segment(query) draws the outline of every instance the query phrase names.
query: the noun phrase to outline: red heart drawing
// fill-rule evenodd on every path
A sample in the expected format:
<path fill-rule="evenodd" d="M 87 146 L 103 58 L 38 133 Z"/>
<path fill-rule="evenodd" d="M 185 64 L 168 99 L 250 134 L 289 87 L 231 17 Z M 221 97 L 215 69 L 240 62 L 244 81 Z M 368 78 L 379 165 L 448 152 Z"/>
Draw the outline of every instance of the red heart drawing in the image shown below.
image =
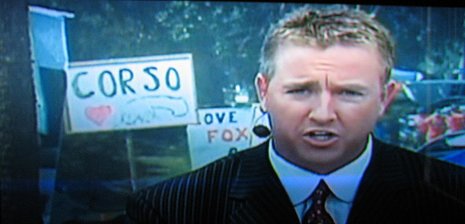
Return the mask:
<path fill-rule="evenodd" d="M 107 118 L 111 115 L 112 111 L 112 107 L 108 105 L 101 105 L 103 106 L 93 107 L 88 107 L 85 109 L 85 113 L 88 119 L 89 119 L 96 124 L 100 126 L 102 125 Z"/>

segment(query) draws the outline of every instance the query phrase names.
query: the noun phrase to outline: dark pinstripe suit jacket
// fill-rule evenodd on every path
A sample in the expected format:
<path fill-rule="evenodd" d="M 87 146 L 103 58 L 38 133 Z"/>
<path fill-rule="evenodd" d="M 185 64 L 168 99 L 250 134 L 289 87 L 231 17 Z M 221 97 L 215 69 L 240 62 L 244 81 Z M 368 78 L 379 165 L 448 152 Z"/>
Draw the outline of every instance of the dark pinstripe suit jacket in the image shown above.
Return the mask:
<path fill-rule="evenodd" d="M 130 198 L 127 205 L 127 215 L 138 223 L 197 223 L 201 224 L 238 223 L 299 223 L 296 213 L 284 189 L 272 168 L 268 158 L 268 142 L 256 147 L 216 161 L 198 170 L 163 182 L 139 191 Z M 349 223 L 465 223 L 465 172 L 463 168 L 435 160 L 427 159 L 417 154 L 374 140 L 373 156 L 360 185 L 348 218 Z"/>

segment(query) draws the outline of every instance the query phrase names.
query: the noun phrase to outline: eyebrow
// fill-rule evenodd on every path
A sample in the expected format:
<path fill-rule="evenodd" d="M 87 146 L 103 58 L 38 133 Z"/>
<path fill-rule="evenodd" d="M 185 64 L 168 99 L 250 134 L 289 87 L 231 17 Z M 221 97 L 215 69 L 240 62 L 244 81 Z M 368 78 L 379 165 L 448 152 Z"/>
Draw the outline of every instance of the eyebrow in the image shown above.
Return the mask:
<path fill-rule="evenodd" d="M 319 87 L 319 81 L 315 80 L 310 80 L 312 81 L 306 81 L 302 82 L 296 81 L 291 81 L 282 85 L 286 88 L 312 88 Z"/>
<path fill-rule="evenodd" d="M 369 88 L 366 86 L 361 84 L 355 83 L 338 83 L 330 82 L 329 84 L 331 89 L 332 86 L 334 88 L 355 90 L 358 91 L 369 92 Z"/>

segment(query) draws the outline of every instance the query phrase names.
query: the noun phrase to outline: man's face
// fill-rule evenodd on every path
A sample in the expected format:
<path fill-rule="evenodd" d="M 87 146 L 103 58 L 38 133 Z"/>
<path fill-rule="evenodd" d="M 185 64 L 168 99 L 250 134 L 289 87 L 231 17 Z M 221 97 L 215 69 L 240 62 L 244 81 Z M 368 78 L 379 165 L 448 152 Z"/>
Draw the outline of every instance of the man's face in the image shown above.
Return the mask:
<path fill-rule="evenodd" d="M 299 166 L 318 173 L 328 173 L 354 160 L 365 148 L 368 134 L 373 130 L 377 120 L 383 113 L 386 105 L 386 98 L 391 92 L 391 88 L 387 87 L 387 92 L 383 95 L 383 88 L 382 79 L 384 68 L 381 63 L 380 56 L 376 48 L 364 45 L 350 46 L 337 45 L 324 49 L 314 47 L 286 44 L 279 47 L 275 58 L 275 74 L 271 79 L 259 74 L 257 78 L 257 85 L 262 105 L 269 113 L 272 126 L 272 131 L 275 147 L 279 154 L 288 160 Z"/>

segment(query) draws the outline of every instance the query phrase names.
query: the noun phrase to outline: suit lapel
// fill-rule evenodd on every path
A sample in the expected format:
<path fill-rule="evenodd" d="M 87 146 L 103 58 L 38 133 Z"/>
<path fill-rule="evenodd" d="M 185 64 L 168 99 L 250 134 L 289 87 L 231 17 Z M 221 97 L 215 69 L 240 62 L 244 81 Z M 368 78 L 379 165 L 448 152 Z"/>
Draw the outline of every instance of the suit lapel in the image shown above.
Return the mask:
<path fill-rule="evenodd" d="M 348 219 L 348 223 L 365 223 L 377 220 L 381 222 L 384 222 L 390 218 L 392 219 L 393 211 L 402 207 L 398 205 L 397 194 L 403 190 L 402 186 L 406 186 L 405 182 L 408 181 L 403 170 L 397 165 L 399 160 L 396 158 L 396 154 L 387 152 L 390 150 L 398 150 L 396 149 L 388 148 L 388 146 L 375 139 L 374 140 L 372 157 L 358 189 Z"/>
<path fill-rule="evenodd" d="M 266 143 L 262 144 L 255 149 L 251 149 L 242 157 L 238 169 L 238 175 L 234 178 L 230 192 L 230 196 L 235 202 L 235 210 L 232 215 L 232 223 L 299 223 L 298 219 L 293 206 L 290 201 L 286 192 L 281 184 L 270 163 L 268 157 L 268 148 L 269 140 Z"/>

